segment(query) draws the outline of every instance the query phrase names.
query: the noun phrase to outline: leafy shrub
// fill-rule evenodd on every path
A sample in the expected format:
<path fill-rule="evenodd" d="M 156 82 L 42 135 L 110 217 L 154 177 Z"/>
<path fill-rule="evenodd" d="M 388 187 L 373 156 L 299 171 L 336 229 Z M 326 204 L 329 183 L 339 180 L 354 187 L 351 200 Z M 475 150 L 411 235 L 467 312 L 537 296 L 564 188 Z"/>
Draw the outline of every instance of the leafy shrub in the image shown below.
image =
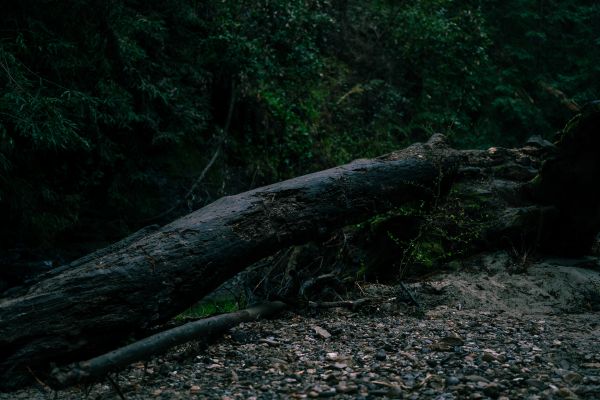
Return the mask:
<path fill-rule="evenodd" d="M 599 96 L 600 54 L 589 49 L 598 40 L 600 7 L 594 1 L 534 2 L 526 0 L 463 2 L 452 0 L 391 1 L 387 0 L 265 0 L 189 1 L 79 0 L 68 3 L 22 1 L 6 1 L 0 19 L 0 172 L 0 237 L 5 246 L 47 244 L 78 238 L 85 241 L 112 240 L 160 215 L 160 223 L 226 194 L 363 157 L 379 155 L 442 131 L 459 146 L 517 145 L 531 134 L 552 135 L 579 105 Z M 200 187 L 179 203 L 215 152 L 222 147 L 221 156 Z"/>

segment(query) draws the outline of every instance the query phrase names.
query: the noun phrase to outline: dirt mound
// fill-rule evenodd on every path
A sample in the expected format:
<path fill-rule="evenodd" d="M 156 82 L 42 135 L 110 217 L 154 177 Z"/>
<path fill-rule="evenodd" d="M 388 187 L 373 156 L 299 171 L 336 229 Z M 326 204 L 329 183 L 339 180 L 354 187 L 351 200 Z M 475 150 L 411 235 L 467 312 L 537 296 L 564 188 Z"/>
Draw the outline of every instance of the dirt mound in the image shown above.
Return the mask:
<path fill-rule="evenodd" d="M 434 277 L 429 281 L 411 285 L 426 305 L 443 305 L 460 309 L 499 311 L 520 315 L 539 314 L 557 314 L 600 310 L 600 265 L 597 258 L 567 259 L 545 259 L 516 264 L 513 258 L 503 251 L 482 256 L 474 260 L 470 260 L 467 267 L 461 271 L 447 272 Z"/>

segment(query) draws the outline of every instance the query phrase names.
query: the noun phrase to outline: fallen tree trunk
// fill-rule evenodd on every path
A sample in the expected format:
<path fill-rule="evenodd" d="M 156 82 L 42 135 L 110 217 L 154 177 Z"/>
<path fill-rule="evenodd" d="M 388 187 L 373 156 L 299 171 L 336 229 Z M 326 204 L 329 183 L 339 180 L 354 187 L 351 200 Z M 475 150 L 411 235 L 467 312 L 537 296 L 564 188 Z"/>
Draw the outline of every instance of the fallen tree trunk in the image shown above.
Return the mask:
<path fill-rule="evenodd" d="M 159 354 L 172 347 L 196 339 L 208 339 L 244 322 L 248 322 L 270 317 L 282 311 L 288 306 L 284 302 L 275 301 L 255 306 L 247 309 L 191 322 L 159 333 L 92 359 L 53 371 L 53 380 L 50 384 L 56 388 L 64 388 L 78 383 L 90 381 L 104 376 L 108 373 L 117 370 L 137 361 L 146 359 L 155 354 Z"/>
<path fill-rule="evenodd" d="M 460 162 L 460 154 L 447 146 L 442 136 L 438 134 L 426 144 L 418 144 L 374 160 L 358 160 L 346 165 L 300 177 L 233 196 L 226 197 L 134 241 L 126 240 L 124 246 L 116 245 L 113 252 L 101 252 L 98 257 L 89 257 L 58 274 L 54 274 L 28 288 L 25 294 L 0 300 L 0 387 L 6 390 L 28 382 L 30 369 L 42 376 L 50 361 L 59 364 L 85 359 L 117 347 L 133 334 L 165 322 L 213 290 L 223 282 L 254 262 L 282 248 L 324 236 L 335 229 L 412 201 L 429 200 L 438 195 L 445 182 L 453 176 Z"/>
<path fill-rule="evenodd" d="M 490 211 L 486 214 L 490 221 L 485 227 L 486 241 L 513 239 L 527 235 L 550 246 L 568 236 L 587 241 L 598 229 L 600 217 L 600 191 L 595 183 L 600 175 L 600 163 L 596 156 L 600 138 L 597 134 L 600 113 L 596 109 L 574 125 L 555 150 L 547 143 L 533 143 L 521 149 L 455 150 L 449 148 L 442 135 L 434 135 L 428 143 L 415 145 L 373 160 L 358 160 L 346 165 L 300 177 L 222 199 L 156 230 L 144 231 L 105 250 L 95 253 L 47 275 L 43 279 L 22 291 L 13 291 L 12 297 L 0 299 L 0 390 L 8 390 L 27 383 L 34 375 L 44 377 L 52 363 L 61 364 L 88 359 L 120 346 L 131 336 L 165 322 L 253 263 L 283 248 L 325 237 L 339 228 L 414 202 L 439 200 L 450 186 L 462 197 L 475 197 Z M 539 171 L 543 155 L 555 152 L 536 180 L 529 182 Z M 586 176 L 573 180 L 568 168 Z M 580 198 L 571 198 L 568 193 L 576 193 Z"/>

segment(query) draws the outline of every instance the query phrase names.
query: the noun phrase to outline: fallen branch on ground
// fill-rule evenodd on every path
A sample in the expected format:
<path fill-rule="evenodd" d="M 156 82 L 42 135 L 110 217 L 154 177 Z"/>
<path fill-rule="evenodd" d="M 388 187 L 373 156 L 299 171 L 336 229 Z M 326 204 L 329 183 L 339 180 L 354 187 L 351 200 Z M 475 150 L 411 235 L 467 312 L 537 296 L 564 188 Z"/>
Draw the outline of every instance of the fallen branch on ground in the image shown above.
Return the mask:
<path fill-rule="evenodd" d="M 600 140 L 597 129 L 600 124 L 600 101 L 583 108 L 582 114 L 570 122 L 557 145 L 549 149 L 545 142 L 529 144 L 521 149 L 455 150 L 449 147 L 442 135 L 434 135 L 428 143 L 414 145 L 379 158 L 354 162 L 224 198 L 156 230 L 124 240 L 112 248 L 81 259 L 33 284 L 0 299 L 0 390 L 11 390 L 32 382 L 31 371 L 43 381 L 52 364 L 63 365 L 92 357 L 119 346 L 130 336 L 164 323 L 252 264 L 289 246 L 325 239 L 339 229 L 400 208 L 418 205 L 426 211 L 429 204 L 440 202 L 451 187 L 454 196 L 485 212 L 486 224 L 481 226 L 474 248 L 531 242 L 541 249 L 565 255 L 577 255 L 589 250 L 600 227 L 600 162 L 597 156 Z"/>
<path fill-rule="evenodd" d="M 355 300 L 336 301 L 330 302 L 317 302 L 309 301 L 308 304 L 309 308 L 318 309 L 341 308 L 346 308 L 350 310 L 355 311 L 361 307 L 372 303 L 377 299 L 367 298 L 363 298 Z"/>
<path fill-rule="evenodd" d="M 373 160 L 358 160 L 349 164 L 223 198 L 142 237 L 112 252 L 89 259 L 20 291 L 17 296 L 0 300 L 0 390 L 7 390 L 32 381 L 27 366 L 42 378 L 51 363 L 66 365 L 72 362 L 93 357 L 118 347 L 131 335 L 164 323 L 211 292 L 224 282 L 253 263 L 281 249 L 329 235 L 335 230 L 406 203 L 430 200 L 437 192 L 441 181 L 452 177 L 460 159 L 459 153 L 448 147 L 443 137 L 437 134 L 426 144 L 416 144 L 403 150 Z"/>
<path fill-rule="evenodd" d="M 185 324 L 151 336 L 97 357 L 62 368 L 54 370 L 52 374 L 54 381 L 49 384 L 55 388 L 64 388 L 81 382 L 93 380 L 104 376 L 108 373 L 117 370 L 137 361 L 149 358 L 150 356 L 162 353 L 168 349 L 195 339 L 206 338 L 219 334 L 243 322 L 248 322 L 275 315 L 287 307 L 286 303 L 275 301 L 255 306 L 244 310 L 215 316 Z"/>
<path fill-rule="evenodd" d="M 362 298 L 354 300 L 333 301 L 329 302 L 320 302 L 308 301 L 308 307 L 312 309 L 321 309 L 342 308 L 346 308 L 352 311 L 356 311 L 361 308 L 368 305 L 374 304 L 378 304 L 389 303 L 394 302 L 398 300 L 395 296 L 390 298 Z"/>

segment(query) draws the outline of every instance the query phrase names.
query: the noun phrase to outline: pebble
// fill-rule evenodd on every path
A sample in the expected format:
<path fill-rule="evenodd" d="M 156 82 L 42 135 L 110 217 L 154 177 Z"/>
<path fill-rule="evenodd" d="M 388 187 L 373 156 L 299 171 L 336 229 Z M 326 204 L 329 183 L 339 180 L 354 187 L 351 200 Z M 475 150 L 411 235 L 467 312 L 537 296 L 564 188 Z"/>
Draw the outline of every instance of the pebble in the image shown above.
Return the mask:
<path fill-rule="evenodd" d="M 318 336 L 323 339 L 328 339 L 332 336 L 330 332 L 323 328 L 317 325 L 313 326 L 313 329 Z"/>
<path fill-rule="evenodd" d="M 574 399 L 572 400 L 578 399 L 578 396 L 573 392 L 569 389 L 564 387 L 562 388 L 560 388 L 557 394 L 563 398 L 568 399 Z"/>
<path fill-rule="evenodd" d="M 454 376 L 450 376 L 446 379 L 446 383 L 449 385 L 456 385 L 460 383 L 460 379 L 458 377 Z"/>
<path fill-rule="evenodd" d="M 335 388 L 337 392 L 343 394 L 350 393 L 354 393 L 358 390 L 358 386 L 354 384 L 340 383 Z"/>
<path fill-rule="evenodd" d="M 569 372 L 563 376 L 564 381 L 570 384 L 576 384 L 581 383 L 583 378 L 582 377 L 580 374 L 573 372 Z"/>
<path fill-rule="evenodd" d="M 380 361 L 385 361 L 387 357 L 385 350 L 381 349 L 377 351 L 375 355 L 375 359 L 379 360 Z"/>
<path fill-rule="evenodd" d="M 335 396 L 337 392 L 335 388 L 326 388 L 326 389 L 320 392 L 318 396 L 318 397 L 323 398 L 333 397 Z"/>

